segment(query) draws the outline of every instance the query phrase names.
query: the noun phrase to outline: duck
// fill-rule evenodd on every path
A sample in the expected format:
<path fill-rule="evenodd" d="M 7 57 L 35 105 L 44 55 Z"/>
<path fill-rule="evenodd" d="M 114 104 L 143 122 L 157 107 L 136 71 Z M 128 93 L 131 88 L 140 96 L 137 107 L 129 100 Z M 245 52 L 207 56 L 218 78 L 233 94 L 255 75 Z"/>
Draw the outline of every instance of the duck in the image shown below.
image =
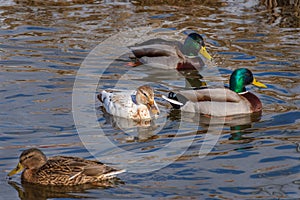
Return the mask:
<path fill-rule="evenodd" d="M 87 160 L 79 157 L 63 156 L 56 156 L 48 158 L 46 156 L 40 149 L 36 148 L 31 148 L 23 151 L 19 158 L 19 162 L 16 167 L 16 168 L 9 172 L 8 177 L 10 177 L 22 171 L 21 180 L 22 182 L 42 185 L 63 186 L 72 186 L 93 183 L 101 182 L 109 180 L 115 177 L 115 175 L 125 172 L 125 170 L 118 170 L 108 166 L 98 161 L 92 160 Z"/>
<path fill-rule="evenodd" d="M 135 121 L 148 120 L 152 120 L 150 119 L 159 115 L 160 111 L 154 98 L 154 92 L 153 88 L 147 85 L 143 85 L 134 90 L 119 92 L 109 92 L 104 90 L 100 91 L 100 92 L 97 96 L 99 100 L 102 104 L 106 112 L 114 116 L 124 118 L 131 119 Z"/>
<path fill-rule="evenodd" d="M 162 95 L 162 98 L 170 102 L 174 109 L 181 109 L 181 111 L 188 112 L 199 113 L 210 116 L 220 116 L 220 117 L 237 115 L 242 114 L 247 114 L 261 112 L 262 110 L 262 104 L 260 100 L 257 96 L 250 92 L 246 90 L 245 86 L 251 84 L 255 86 L 263 88 L 268 88 L 265 84 L 257 81 L 250 70 L 246 68 L 240 68 L 233 71 L 230 77 L 229 84 L 229 88 L 225 87 L 218 88 L 218 87 L 213 88 L 205 87 L 199 88 L 192 90 L 185 90 L 177 92 L 178 93 L 170 92 L 167 97 Z"/>
<path fill-rule="evenodd" d="M 154 67 L 166 69 L 189 70 L 201 69 L 206 65 L 202 59 L 199 55 L 199 53 L 205 58 L 212 61 L 212 56 L 207 52 L 205 44 L 202 36 L 195 32 L 188 34 L 188 35 L 183 44 L 178 41 L 170 41 L 157 38 L 158 39 L 152 39 L 137 45 L 129 47 L 133 54 L 131 58 L 135 60 L 135 63 L 131 66 L 137 66 L 142 64 L 149 65 Z"/>

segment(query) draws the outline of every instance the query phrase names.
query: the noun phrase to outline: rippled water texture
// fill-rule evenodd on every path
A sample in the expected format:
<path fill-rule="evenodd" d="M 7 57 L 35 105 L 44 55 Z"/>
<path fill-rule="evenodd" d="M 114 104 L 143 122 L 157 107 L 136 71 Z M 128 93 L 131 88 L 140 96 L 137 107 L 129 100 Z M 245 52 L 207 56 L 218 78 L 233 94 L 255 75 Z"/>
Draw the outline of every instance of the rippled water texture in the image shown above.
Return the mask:
<path fill-rule="evenodd" d="M 0 161 L 1 199 L 71 199 L 89 197 L 93 199 L 108 198 L 121 199 L 147 198 L 164 199 L 297 199 L 300 195 L 299 113 L 300 20 L 299 1 L 220 0 L 182 1 L 68 1 L 11 1 L 0 0 L 0 89 L 1 95 L 0 134 L 1 154 Z M 183 40 L 187 29 L 197 31 L 203 35 L 209 52 L 213 55 L 216 67 L 210 66 L 205 72 L 201 72 L 208 85 L 227 84 L 229 76 L 234 69 L 245 67 L 251 69 L 257 79 L 267 85 L 266 89 L 247 87 L 260 98 L 263 104 L 262 116 L 239 116 L 223 119 L 182 113 L 170 109 L 167 103 L 159 97 L 169 91 L 186 87 L 185 77 L 192 78 L 198 74 L 185 74 L 172 70 L 160 70 L 143 66 L 134 68 L 127 66 L 128 57 L 117 54 L 133 41 L 142 41 L 148 37 L 161 37 L 170 39 Z M 74 155 L 90 159 L 97 158 L 116 166 L 127 166 L 129 172 L 119 175 L 122 182 L 111 188 L 84 187 L 72 188 L 41 188 L 35 185 L 21 184 L 20 176 L 15 176 L 8 182 L 6 175 L 17 163 L 20 152 L 28 147 L 39 147 L 49 156 L 58 155 Z M 162 112 L 161 116 L 150 124 L 136 124 L 112 117 L 104 113 L 95 97 L 97 90 L 113 87 L 118 90 L 133 88 L 141 84 L 149 84 L 155 88 L 156 98 Z M 72 111 L 72 94 L 76 73 L 88 65 L 88 73 L 78 74 L 77 78 L 85 83 L 77 85 L 82 96 L 73 100 L 88 100 L 86 106 L 77 108 L 83 113 L 79 119 L 97 119 L 93 121 L 84 120 L 75 124 Z M 128 157 L 123 154 L 125 150 L 135 156 Z M 168 144 L 176 144 L 175 152 Z M 141 33 L 145 34 L 145 38 L 137 37 Z M 94 88 L 94 91 L 86 91 L 85 88 Z M 110 63 L 116 56 L 118 59 Z M 107 144 L 113 144 L 108 149 Z"/>

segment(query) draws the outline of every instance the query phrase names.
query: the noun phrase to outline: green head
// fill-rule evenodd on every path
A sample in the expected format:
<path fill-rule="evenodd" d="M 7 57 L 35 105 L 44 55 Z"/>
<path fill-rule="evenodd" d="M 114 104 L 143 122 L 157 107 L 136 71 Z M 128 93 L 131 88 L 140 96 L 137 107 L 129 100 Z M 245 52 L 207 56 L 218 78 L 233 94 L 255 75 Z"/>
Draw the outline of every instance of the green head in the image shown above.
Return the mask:
<path fill-rule="evenodd" d="M 230 89 L 238 93 L 245 92 L 246 90 L 245 86 L 251 84 L 252 84 L 258 87 L 267 88 L 267 86 L 262 83 L 258 82 L 253 76 L 252 72 L 249 70 L 245 68 L 239 68 L 241 69 L 237 69 L 231 74 L 230 81 Z"/>
<path fill-rule="evenodd" d="M 206 50 L 204 41 L 201 35 L 200 35 L 196 33 L 190 33 L 186 39 L 183 45 L 182 52 L 184 55 L 189 56 L 197 56 L 198 54 L 199 53 L 203 55 L 206 58 L 210 60 L 213 58 L 208 54 L 208 53 Z"/>

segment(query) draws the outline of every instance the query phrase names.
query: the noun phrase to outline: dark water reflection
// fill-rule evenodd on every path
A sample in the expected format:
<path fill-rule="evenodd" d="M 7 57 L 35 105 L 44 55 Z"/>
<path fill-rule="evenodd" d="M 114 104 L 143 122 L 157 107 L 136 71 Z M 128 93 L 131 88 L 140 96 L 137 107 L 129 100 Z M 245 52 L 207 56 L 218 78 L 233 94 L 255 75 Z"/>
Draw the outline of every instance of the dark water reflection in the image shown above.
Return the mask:
<path fill-rule="evenodd" d="M 0 191 L 2 199 L 30 199 L 31 195 L 38 199 L 37 195 L 43 199 L 113 198 L 117 199 L 152 198 L 171 199 L 178 198 L 215 199 L 295 199 L 300 196 L 299 153 L 300 134 L 299 125 L 300 114 L 299 109 L 300 98 L 299 94 L 300 36 L 299 1 L 266 1 L 260 0 L 248 1 L 244 0 L 232 1 L 217 0 L 211 1 L 124 1 L 75 1 L 0 1 L 0 71 L 1 95 L 0 108 L 1 184 Z M 194 116 L 169 109 L 168 105 L 159 98 L 170 90 L 182 88 L 198 83 L 187 83 L 187 78 L 194 78 L 200 75 L 173 71 L 164 71 L 152 69 L 143 66 L 139 68 L 128 68 L 124 57 L 110 67 L 99 83 L 97 88 L 104 89 L 114 86 L 118 89 L 133 89 L 138 84 L 148 83 L 156 89 L 157 99 L 163 113 L 159 119 L 144 126 L 140 126 L 104 115 L 97 102 L 91 102 L 91 106 L 96 105 L 99 127 L 91 127 L 94 132 L 101 128 L 109 139 L 120 148 L 139 153 L 155 151 L 164 147 L 174 139 L 182 142 L 193 141 L 188 149 L 174 162 L 159 170 L 142 174 L 126 173 L 119 176 L 125 183 L 110 188 L 84 188 L 67 191 L 54 191 L 47 188 L 51 194 L 44 196 L 36 192 L 41 190 L 36 186 L 21 186 L 18 175 L 12 179 L 18 183 L 9 184 L 5 177 L 7 172 L 14 167 L 21 151 L 29 147 L 40 147 L 49 156 L 60 154 L 78 156 L 93 159 L 80 139 L 74 124 L 72 112 L 72 92 L 75 76 L 82 62 L 93 48 L 115 34 L 142 27 L 150 27 L 150 34 L 170 39 L 181 40 L 186 36 L 180 32 L 188 28 L 203 34 L 209 52 L 214 55 L 218 71 L 223 77 L 203 76 L 208 84 L 227 84 L 228 77 L 233 70 L 240 67 L 249 67 L 260 81 L 267 84 L 267 89 L 248 88 L 261 99 L 263 106 L 262 116 L 239 116 L 234 118 L 214 119 L 203 116 Z M 94 65 L 92 77 L 98 77 L 103 63 L 99 62 Z M 116 149 L 112 148 L 99 153 L 115 155 Z M 139 161 L 120 158 L 120 162 L 136 163 Z M 174 160 L 175 155 L 169 155 L 160 161 Z M 113 44 L 116 49 L 121 44 Z M 105 62 L 104 58 L 95 59 Z M 180 124 L 184 124 L 178 133 Z M 216 140 L 216 144 L 207 142 Z M 211 147 L 212 151 L 204 152 Z"/>
<path fill-rule="evenodd" d="M 38 199 L 43 200 L 41 199 L 58 198 L 80 199 L 87 199 L 91 198 L 86 191 L 88 190 L 95 189 L 102 189 L 101 187 L 98 187 L 94 185 L 88 185 L 88 184 L 80 186 L 71 186 L 73 187 L 68 186 L 64 187 L 58 186 L 41 186 L 32 184 L 24 183 L 23 182 L 20 186 L 18 183 L 10 181 L 11 182 L 7 182 L 18 192 L 18 197 L 22 200 L 34 200 Z M 109 186 L 102 185 L 103 189 L 108 187 L 110 186 L 108 185 Z"/>

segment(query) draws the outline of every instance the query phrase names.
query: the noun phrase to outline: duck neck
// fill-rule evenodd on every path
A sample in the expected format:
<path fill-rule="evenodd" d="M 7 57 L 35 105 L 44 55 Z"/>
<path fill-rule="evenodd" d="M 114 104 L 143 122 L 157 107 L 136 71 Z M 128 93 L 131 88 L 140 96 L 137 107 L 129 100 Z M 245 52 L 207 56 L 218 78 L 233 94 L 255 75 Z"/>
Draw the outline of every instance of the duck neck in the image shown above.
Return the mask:
<path fill-rule="evenodd" d="M 200 52 L 200 47 L 198 43 L 191 38 L 188 37 L 185 41 L 182 48 L 182 53 L 187 56 L 198 56 L 199 50 Z"/>
<path fill-rule="evenodd" d="M 235 87 L 231 85 L 230 86 L 230 90 L 231 90 L 237 93 L 242 94 L 247 92 L 246 88 L 244 87 Z"/>
<path fill-rule="evenodd" d="M 242 95 L 243 95 L 249 92 L 250 91 L 243 91 L 245 92 L 240 92 L 237 94 Z"/>
<path fill-rule="evenodd" d="M 244 80 L 242 78 L 238 78 L 235 76 L 231 76 L 230 81 L 230 90 L 231 90 L 237 93 L 242 93 L 246 92 L 246 89 L 244 85 Z"/>
<path fill-rule="evenodd" d="M 37 169 L 25 169 L 22 174 L 21 177 L 21 179 L 26 181 L 27 182 L 34 182 L 35 180 L 35 175 L 37 171 Z"/>

